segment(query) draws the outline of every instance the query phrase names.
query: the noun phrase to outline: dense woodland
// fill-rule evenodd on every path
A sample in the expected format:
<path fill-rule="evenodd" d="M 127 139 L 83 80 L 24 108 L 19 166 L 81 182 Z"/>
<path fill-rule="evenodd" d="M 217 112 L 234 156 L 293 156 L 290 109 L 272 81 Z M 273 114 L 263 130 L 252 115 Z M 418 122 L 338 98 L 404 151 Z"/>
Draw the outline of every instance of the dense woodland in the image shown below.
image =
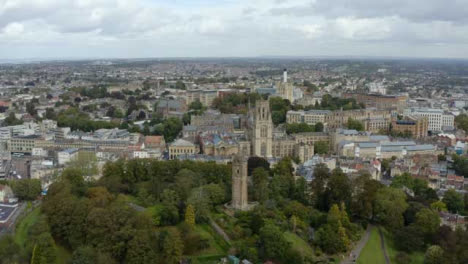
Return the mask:
<path fill-rule="evenodd" d="M 231 198 L 231 169 L 229 165 L 186 161 L 122 160 L 106 164 L 101 179 L 97 181 L 85 181 L 81 170 L 74 168 L 65 169 L 58 181 L 51 186 L 40 207 L 41 217 L 32 228 L 24 247 L 20 247 L 7 235 L 1 240 L 0 255 L 3 263 L 55 263 L 58 257 L 53 249 L 57 244 L 72 252 L 71 263 L 177 263 L 180 259 L 192 257 L 208 246 L 207 241 L 196 232 L 196 227 L 213 221 L 223 228 L 232 240 L 225 250 L 230 253 L 257 263 L 267 260 L 273 260 L 279 263 L 314 263 L 319 260 L 328 261 L 329 257 L 337 256 L 351 249 L 360 238 L 368 224 L 380 225 L 388 231 L 401 252 L 398 257 L 398 263 L 406 263 L 411 252 L 427 252 L 426 258 L 434 258 L 436 262 L 426 263 L 468 263 L 468 231 L 455 230 L 440 225 L 438 211 L 462 212 L 467 210 L 466 197 L 450 191 L 441 201 L 426 182 L 406 175 L 397 176 L 390 187 L 373 180 L 364 172 L 351 179 L 339 169 L 331 171 L 321 164 L 315 169 L 315 179 L 309 184 L 302 178 L 294 178 L 291 159 L 284 159 L 272 167 L 262 158 L 253 158 L 248 162 L 253 184 L 249 186 L 250 200 L 259 203 L 252 211 L 229 214 L 224 206 Z M 287 239 L 292 236 L 299 238 L 314 248 L 314 255 L 305 254 L 299 250 Z M 413 191 L 416 196 L 410 197 L 402 190 L 403 186 Z M 14 187 L 29 190 L 25 182 Z M 32 199 L 33 195 L 25 195 L 22 199 Z"/>

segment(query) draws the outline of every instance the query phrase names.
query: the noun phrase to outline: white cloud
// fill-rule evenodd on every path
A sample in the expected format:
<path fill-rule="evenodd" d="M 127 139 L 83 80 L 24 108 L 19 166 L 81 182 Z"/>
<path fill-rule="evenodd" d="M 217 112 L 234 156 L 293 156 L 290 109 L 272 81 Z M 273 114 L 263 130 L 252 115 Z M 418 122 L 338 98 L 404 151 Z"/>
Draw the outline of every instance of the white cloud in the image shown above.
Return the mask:
<path fill-rule="evenodd" d="M 25 57 L 74 55 L 127 57 L 136 56 L 242 56 L 269 55 L 376 55 L 380 52 L 402 56 L 413 55 L 415 46 L 425 56 L 468 56 L 468 12 L 464 0 L 351 0 L 263 0 L 217 1 L 199 0 L 183 5 L 175 1 L 123 0 L 0 0 L 0 57 Z M 43 47 L 46 54 L 36 54 L 38 47 Z"/>

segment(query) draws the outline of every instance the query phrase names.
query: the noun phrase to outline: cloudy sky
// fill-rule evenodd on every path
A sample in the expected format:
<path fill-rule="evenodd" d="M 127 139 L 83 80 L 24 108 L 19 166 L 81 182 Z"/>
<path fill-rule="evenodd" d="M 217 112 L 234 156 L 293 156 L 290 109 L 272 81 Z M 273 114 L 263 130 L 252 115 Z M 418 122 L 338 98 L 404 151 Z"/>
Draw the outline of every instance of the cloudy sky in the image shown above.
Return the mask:
<path fill-rule="evenodd" d="M 244 57 L 268 55 L 283 56 L 368 56 L 468 58 L 468 0 L 0 0 L 0 59 L 35 58 L 82 58 L 191 57 Z"/>

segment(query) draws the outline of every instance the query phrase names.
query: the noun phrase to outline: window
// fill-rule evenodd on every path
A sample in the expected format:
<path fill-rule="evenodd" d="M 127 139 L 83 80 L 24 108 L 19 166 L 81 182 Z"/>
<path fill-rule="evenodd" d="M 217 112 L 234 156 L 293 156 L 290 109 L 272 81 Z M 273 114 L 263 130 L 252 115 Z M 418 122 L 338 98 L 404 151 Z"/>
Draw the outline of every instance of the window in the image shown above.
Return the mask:
<path fill-rule="evenodd" d="M 260 136 L 263 137 L 267 137 L 267 130 L 268 130 L 267 126 L 263 126 L 261 127 Z"/>

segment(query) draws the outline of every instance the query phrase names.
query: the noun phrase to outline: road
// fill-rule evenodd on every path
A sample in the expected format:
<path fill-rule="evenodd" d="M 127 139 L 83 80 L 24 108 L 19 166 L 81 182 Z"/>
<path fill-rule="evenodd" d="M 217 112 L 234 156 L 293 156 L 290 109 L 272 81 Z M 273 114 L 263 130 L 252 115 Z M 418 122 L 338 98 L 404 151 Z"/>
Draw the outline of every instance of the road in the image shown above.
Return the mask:
<path fill-rule="evenodd" d="M 343 264 L 347 264 L 356 263 L 357 259 L 359 256 L 362 250 L 366 244 L 370 236 L 371 231 L 374 227 L 373 225 L 369 224 L 366 230 L 364 235 L 362 236 L 360 240 L 355 246 L 348 256 L 339 263 Z"/>
<path fill-rule="evenodd" d="M 5 226 L 0 227 L 0 238 L 7 234 L 13 234 L 15 229 L 16 223 L 18 216 L 22 214 L 26 207 L 26 203 L 20 203 L 8 222 L 9 223 Z"/>

